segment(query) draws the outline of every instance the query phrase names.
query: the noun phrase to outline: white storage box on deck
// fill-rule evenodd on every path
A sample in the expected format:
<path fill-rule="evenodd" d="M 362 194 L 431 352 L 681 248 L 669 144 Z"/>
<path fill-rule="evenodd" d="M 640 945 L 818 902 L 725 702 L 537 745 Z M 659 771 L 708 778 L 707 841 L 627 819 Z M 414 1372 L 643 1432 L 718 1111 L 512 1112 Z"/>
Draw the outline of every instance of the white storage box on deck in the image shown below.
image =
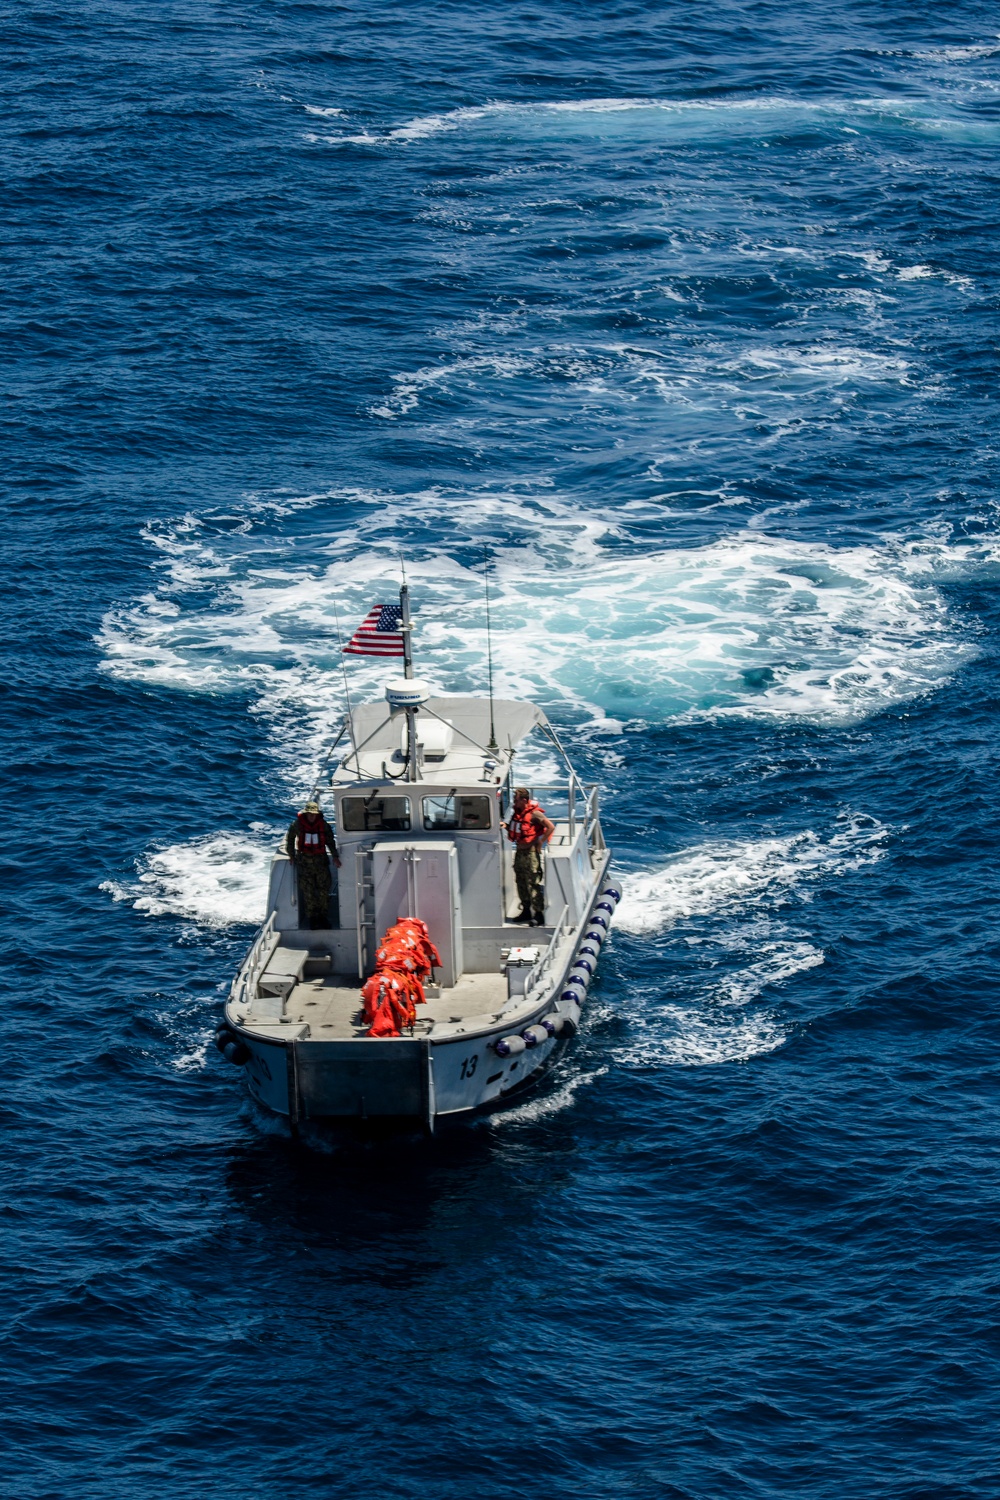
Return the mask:
<path fill-rule="evenodd" d="M 507 980 L 508 998 L 526 994 L 528 978 L 540 960 L 540 952 L 537 946 L 516 946 L 503 951 L 504 970 Z"/>

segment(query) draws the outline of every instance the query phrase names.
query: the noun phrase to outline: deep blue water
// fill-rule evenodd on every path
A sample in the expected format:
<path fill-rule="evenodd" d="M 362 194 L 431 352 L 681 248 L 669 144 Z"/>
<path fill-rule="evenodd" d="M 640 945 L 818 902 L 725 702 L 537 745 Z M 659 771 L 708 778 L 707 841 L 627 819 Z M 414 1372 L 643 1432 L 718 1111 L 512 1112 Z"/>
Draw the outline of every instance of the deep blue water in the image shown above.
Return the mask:
<path fill-rule="evenodd" d="M 958 1500 L 998 1496 L 999 918 L 997 883 L 1000 522 L 997 453 L 1000 22 L 985 3 L 619 4 L 98 3 L 4 8 L 3 416 L 6 824 L 3 1157 L 4 1494 L 22 1498 L 646 1497 Z M 299 1144 L 248 1105 L 242 1078 L 208 1045 L 223 994 L 261 907 L 268 847 L 309 782 L 343 702 L 336 634 L 392 589 L 403 552 L 420 616 L 420 665 L 441 688 L 481 691 L 486 675 L 478 558 L 494 549 L 500 687 L 541 700 L 597 781 L 626 899 L 581 1033 L 537 1095 L 501 1117 L 427 1141 L 346 1142 L 318 1130 Z M 379 671 L 356 665 L 355 691 L 377 692 Z"/>

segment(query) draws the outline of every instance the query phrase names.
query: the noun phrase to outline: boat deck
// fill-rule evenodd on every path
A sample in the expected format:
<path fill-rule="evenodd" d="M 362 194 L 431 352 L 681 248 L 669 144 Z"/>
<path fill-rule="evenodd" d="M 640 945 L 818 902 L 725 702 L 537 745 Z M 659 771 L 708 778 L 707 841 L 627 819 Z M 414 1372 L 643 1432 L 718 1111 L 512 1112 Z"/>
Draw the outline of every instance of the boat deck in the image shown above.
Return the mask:
<path fill-rule="evenodd" d="M 333 974 L 322 978 L 306 979 L 295 985 L 285 1002 L 284 1017 L 287 1022 L 309 1025 L 311 1037 L 318 1040 L 336 1040 L 365 1037 L 368 1029 L 361 1017 L 361 997 L 359 983 L 355 976 Z M 427 1035 L 435 1022 L 466 1022 L 474 1018 L 487 1022 L 495 1018 L 507 1003 L 507 982 L 503 973 L 468 973 L 462 975 L 455 986 L 428 997 L 425 1004 L 418 1007 L 414 1036 Z"/>

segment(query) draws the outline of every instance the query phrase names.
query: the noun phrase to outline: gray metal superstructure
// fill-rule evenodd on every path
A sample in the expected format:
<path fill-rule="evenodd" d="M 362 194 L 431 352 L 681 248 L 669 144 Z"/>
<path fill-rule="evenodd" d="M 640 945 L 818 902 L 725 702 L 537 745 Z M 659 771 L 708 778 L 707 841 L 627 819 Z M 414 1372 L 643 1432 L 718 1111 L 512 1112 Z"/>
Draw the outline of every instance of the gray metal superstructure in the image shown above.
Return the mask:
<path fill-rule="evenodd" d="M 433 1129 L 436 1120 L 498 1105 L 539 1075 L 560 1040 L 572 1034 L 619 893 L 607 884 L 608 855 L 601 830 L 597 788 L 580 784 L 543 712 L 530 702 L 431 696 L 409 678 L 387 688 L 387 701 L 360 706 L 345 720 L 340 740 L 344 756 L 318 795 L 335 830 L 341 862 L 326 929 L 302 927 L 295 866 L 281 847 L 272 860 L 266 918 L 232 986 L 219 1042 L 231 1060 L 244 1064 L 251 1093 L 259 1103 L 298 1124 L 305 1119 L 402 1119 Z M 532 788 L 556 826 L 544 855 L 545 923 L 539 928 L 511 923 L 517 908 L 512 847 L 502 825 L 512 796 L 514 757 L 525 738 L 535 730 L 548 738 L 567 769 L 562 780 Z M 385 929 L 403 915 L 425 920 L 442 959 L 410 1035 L 372 1039 L 361 1013 L 360 985 L 373 970 L 375 950 Z"/>

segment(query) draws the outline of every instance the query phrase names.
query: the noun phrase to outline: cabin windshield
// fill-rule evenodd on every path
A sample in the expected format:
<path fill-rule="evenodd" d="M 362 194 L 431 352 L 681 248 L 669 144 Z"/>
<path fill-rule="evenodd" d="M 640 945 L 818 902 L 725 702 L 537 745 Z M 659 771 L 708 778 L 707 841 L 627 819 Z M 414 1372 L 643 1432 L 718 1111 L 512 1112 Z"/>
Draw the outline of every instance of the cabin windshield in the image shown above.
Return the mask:
<path fill-rule="evenodd" d="M 486 795 L 443 795 L 423 798 L 422 806 L 424 828 L 432 831 L 486 829 L 491 828 L 491 798 Z"/>
<path fill-rule="evenodd" d="M 345 797 L 342 802 L 342 825 L 345 832 L 380 831 L 408 831 L 411 827 L 410 801 L 408 797 L 375 795 L 370 797 L 355 796 Z"/>

